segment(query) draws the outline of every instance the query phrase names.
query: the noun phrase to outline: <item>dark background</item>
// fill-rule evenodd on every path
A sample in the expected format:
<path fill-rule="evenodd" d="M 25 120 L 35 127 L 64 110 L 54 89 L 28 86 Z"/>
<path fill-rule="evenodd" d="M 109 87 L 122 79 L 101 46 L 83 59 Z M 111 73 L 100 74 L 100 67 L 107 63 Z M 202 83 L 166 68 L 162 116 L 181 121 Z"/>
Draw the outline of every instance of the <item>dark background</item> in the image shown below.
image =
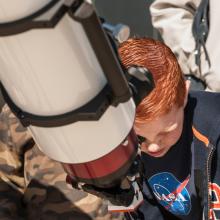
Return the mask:
<path fill-rule="evenodd" d="M 125 24 L 129 26 L 131 31 L 131 37 L 136 36 L 146 36 L 154 38 L 158 38 L 158 34 L 157 33 L 153 28 L 151 22 L 151 20 L 149 11 L 149 7 L 153 0 L 92 0 L 95 5 L 98 14 L 102 17 L 108 22 L 114 24 L 121 23 Z"/>

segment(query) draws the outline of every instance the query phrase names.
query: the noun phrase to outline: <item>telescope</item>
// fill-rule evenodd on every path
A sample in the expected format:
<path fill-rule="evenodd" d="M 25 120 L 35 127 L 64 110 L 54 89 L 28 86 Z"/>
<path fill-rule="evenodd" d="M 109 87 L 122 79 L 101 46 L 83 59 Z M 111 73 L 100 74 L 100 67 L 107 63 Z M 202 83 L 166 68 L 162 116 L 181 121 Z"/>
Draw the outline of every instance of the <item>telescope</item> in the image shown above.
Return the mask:
<path fill-rule="evenodd" d="M 6 102 L 21 122 L 23 126 L 27 127 L 40 150 L 49 157 L 61 163 L 70 178 L 76 182 L 90 184 L 102 188 L 109 188 L 121 182 L 126 176 L 135 160 L 138 150 L 138 140 L 133 128 L 136 105 L 153 89 L 153 81 L 149 72 L 142 67 L 132 66 L 128 71 L 124 71 L 110 40 L 107 32 L 113 30 L 110 26 L 103 23 L 97 15 L 91 2 L 84 0 L 20 0 L 18 5 L 12 0 L 1 0 L 0 5 L 0 76 L 2 92 Z"/>

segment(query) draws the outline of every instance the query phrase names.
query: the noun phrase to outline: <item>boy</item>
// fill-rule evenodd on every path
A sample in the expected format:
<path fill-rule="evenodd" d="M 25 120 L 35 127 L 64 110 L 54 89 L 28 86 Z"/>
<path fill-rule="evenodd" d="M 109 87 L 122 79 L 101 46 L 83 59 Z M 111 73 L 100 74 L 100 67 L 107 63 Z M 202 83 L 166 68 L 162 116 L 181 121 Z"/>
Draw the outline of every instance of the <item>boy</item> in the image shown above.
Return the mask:
<path fill-rule="evenodd" d="M 168 220 L 179 219 L 189 220 L 214 219 L 220 219 L 220 170 L 219 161 L 220 153 L 218 149 L 220 133 L 220 94 L 197 91 L 188 93 L 189 89 L 189 83 L 184 81 L 183 75 L 176 59 L 170 49 L 161 42 L 146 38 L 131 39 L 123 43 L 119 49 L 119 54 L 123 65 L 127 68 L 132 65 L 137 65 L 145 67 L 152 73 L 155 83 L 155 88 L 140 104 L 137 108 L 135 124 L 134 127 L 136 132 L 141 138 L 142 161 L 144 166 L 143 194 L 145 199 L 144 203 L 136 212 L 131 214 L 130 219 L 153 220 L 160 220 L 164 219 Z"/>

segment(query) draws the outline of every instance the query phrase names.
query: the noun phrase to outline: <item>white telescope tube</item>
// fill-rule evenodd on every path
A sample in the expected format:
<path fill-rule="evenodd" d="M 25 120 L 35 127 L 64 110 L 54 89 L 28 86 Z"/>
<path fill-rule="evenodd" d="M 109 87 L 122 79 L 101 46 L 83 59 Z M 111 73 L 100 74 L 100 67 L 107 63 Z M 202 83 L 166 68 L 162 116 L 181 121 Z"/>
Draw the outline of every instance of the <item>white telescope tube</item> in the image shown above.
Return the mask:
<path fill-rule="evenodd" d="M 62 114 L 78 108 L 85 104 L 100 92 L 106 84 L 106 79 L 88 40 L 80 23 L 76 22 L 66 14 L 54 29 L 40 29 L 32 30 L 19 34 L 0 38 L 0 78 L 9 95 L 14 100 L 15 104 L 25 111 L 33 114 L 45 116 Z M 131 130 L 133 124 L 135 113 L 135 106 L 131 98 L 128 102 L 121 104 L 116 108 L 112 106 L 108 108 L 99 121 L 89 121 L 77 122 L 66 126 L 51 128 L 46 128 L 31 126 L 29 128 L 36 142 L 42 151 L 55 160 L 65 163 L 82 163 L 94 160 L 107 154 L 116 148 L 124 140 Z M 0 11 L 4 12 L 5 17 L 1 13 L 0 22 L 11 21 L 22 18 L 35 12 L 50 2 L 45 0 L 35 1 L 20 0 L 16 7 L 13 5 L 13 1 L 6 0 L 0 2 Z M 65 2 L 60 0 L 59 4 Z"/>

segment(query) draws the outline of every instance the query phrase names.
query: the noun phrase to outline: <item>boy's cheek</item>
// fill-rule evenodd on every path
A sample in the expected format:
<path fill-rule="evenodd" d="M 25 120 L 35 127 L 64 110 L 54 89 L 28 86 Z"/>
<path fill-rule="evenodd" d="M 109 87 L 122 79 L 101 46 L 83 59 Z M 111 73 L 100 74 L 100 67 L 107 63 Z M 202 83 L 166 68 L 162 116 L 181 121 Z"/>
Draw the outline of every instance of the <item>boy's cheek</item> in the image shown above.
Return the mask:
<path fill-rule="evenodd" d="M 147 153 L 147 152 L 146 148 L 141 147 L 141 152 Z"/>
<path fill-rule="evenodd" d="M 144 143 L 142 143 L 141 146 L 141 151 L 147 153 L 147 145 Z"/>

